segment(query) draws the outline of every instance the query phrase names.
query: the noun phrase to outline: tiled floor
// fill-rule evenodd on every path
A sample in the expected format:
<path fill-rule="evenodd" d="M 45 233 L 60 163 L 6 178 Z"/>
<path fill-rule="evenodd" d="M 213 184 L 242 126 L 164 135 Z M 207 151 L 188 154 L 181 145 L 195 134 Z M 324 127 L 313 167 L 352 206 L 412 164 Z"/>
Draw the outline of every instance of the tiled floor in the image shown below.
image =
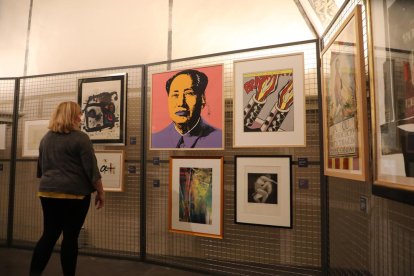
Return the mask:
<path fill-rule="evenodd" d="M 145 276 L 149 275 L 154 276 L 167 276 L 171 275 L 178 276 L 196 276 L 207 275 L 194 272 L 172 268 L 151 264 L 145 262 L 122 260 L 78 255 L 77 276 L 137 276 L 135 275 Z M 32 251 L 28 250 L 2 247 L 0 247 L 0 275 L 5 276 L 27 276 L 29 268 Z M 57 276 L 62 275 L 58 253 L 54 253 L 51 258 L 47 267 L 42 276 Z"/>

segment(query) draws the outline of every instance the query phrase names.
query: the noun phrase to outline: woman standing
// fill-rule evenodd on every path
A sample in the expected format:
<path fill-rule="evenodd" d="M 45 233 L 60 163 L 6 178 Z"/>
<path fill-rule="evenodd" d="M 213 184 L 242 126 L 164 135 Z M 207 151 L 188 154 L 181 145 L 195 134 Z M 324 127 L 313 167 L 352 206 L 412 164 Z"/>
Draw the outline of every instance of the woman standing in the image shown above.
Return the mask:
<path fill-rule="evenodd" d="M 92 144 L 88 136 L 80 130 L 82 111 L 77 103 L 68 101 L 60 103 L 53 114 L 49 124 L 49 131 L 40 142 L 37 175 L 41 179 L 38 193 L 41 202 L 43 213 L 43 233 L 34 250 L 30 270 L 30 275 L 41 275 L 49 260 L 56 242 L 63 232 L 63 237 L 60 254 L 61 264 L 64 276 L 75 275 L 78 252 L 78 239 L 81 228 L 88 212 L 92 193 L 96 190 L 95 203 L 97 210 L 104 206 L 104 194 L 100 175 Z"/>

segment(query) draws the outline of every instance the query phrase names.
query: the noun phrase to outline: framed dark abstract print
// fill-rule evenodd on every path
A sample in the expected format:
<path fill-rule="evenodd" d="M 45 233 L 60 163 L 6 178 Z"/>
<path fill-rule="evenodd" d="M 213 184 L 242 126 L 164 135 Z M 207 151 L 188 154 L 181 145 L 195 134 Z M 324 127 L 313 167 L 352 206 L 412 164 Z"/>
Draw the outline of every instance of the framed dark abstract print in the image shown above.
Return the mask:
<path fill-rule="evenodd" d="M 78 82 L 78 103 L 80 104 L 83 115 L 81 130 L 88 134 L 93 143 L 120 145 L 125 145 L 125 127 L 126 105 L 127 74 L 118 74 L 116 75 L 79 79 Z"/>

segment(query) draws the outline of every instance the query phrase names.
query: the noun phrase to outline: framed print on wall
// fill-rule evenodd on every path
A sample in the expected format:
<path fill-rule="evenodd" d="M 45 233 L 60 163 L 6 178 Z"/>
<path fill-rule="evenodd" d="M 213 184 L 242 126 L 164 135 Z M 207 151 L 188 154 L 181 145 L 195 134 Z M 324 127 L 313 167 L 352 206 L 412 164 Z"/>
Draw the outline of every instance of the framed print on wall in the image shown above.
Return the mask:
<path fill-rule="evenodd" d="M 288 228 L 292 228 L 292 185 L 291 156 L 235 156 L 235 162 L 236 170 L 235 174 L 236 184 L 235 195 L 236 205 L 236 213 L 235 217 L 236 223 L 240 223 L 273 226 Z"/>
<path fill-rule="evenodd" d="M 22 153 L 22 157 L 39 157 L 39 148 L 40 142 L 43 137 L 48 131 L 49 120 L 23 120 L 23 140 Z"/>
<path fill-rule="evenodd" d="M 150 140 L 150 150 L 157 150 L 176 149 L 183 150 L 219 150 L 224 148 L 223 136 L 224 132 L 223 83 L 223 64 L 210 66 L 158 73 L 152 74 Z"/>
<path fill-rule="evenodd" d="M 170 157 L 170 177 L 169 202 L 170 206 L 169 223 L 169 230 L 172 232 L 215 238 L 223 238 L 223 232 L 222 218 L 223 208 L 223 157 L 173 157 Z"/>
<path fill-rule="evenodd" d="M 124 160 L 124 150 L 104 150 L 102 151 L 95 151 L 96 156 L 99 170 L 101 174 L 103 187 L 104 191 L 117 192 L 123 192 L 123 184 L 124 172 L 123 168 Z"/>
<path fill-rule="evenodd" d="M 0 124 L 0 150 L 5 150 L 6 148 L 6 124 Z"/>
<path fill-rule="evenodd" d="M 326 0 L 322 1 L 316 0 L 299 0 L 299 1 L 312 24 L 315 28 L 319 36 L 323 36 L 322 35 L 338 11 L 341 6 L 346 0 Z"/>
<path fill-rule="evenodd" d="M 367 177 L 368 148 L 367 131 L 366 93 L 363 54 L 363 48 L 361 18 L 361 8 L 358 4 L 328 43 L 322 53 L 322 94 L 323 116 L 324 150 L 324 171 L 325 175 L 364 181 Z"/>
<path fill-rule="evenodd" d="M 370 71 L 372 128 L 373 132 L 374 173 L 373 194 L 414 205 L 414 41 L 412 34 L 414 27 L 414 2 L 401 0 L 391 1 L 381 0 L 368 2 L 369 28 L 369 50 Z"/>
<path fill-rule="evenodd" d="M 83 115 L 82 125 L 82 129 L 90 138 L 93 143 L 119 145 L 125 145 L 125 124 L 126 100 L 127 74 L 118 74 L 108 76 L 78 79 L 78 103 L 80 104 Z"/>
<path fill-rule="evenodd" d="M 248 60 L 234 61 L 234 103 L 233 122 L 234 126 L 233 139 L 233 147 L 266 147 L 305 146 L 306 135 L 304 91 L 304 56 L 303 53 L 284 55 Z"/>

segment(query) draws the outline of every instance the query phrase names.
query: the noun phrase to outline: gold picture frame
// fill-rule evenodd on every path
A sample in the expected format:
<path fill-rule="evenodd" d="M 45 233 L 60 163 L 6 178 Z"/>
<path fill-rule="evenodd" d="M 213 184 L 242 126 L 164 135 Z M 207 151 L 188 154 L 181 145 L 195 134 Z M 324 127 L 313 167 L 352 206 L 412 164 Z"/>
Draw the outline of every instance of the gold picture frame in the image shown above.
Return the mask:
<path fill-rule="evenodd" d="M 322 92 L 324 147 L 324 171 L 325 175 L 362 181 L 367 180 L 368 156 L 366 93 L 363 53 L 362 24 L 361 8 L 358 4 L 327 44 L 321 55 L 322 69 Z"/>
<path fill-rule="evenodd" d="M 170 159 L 170 174 L 169 197 L 169 231 L 171 232 L 222 239 L 223 237 L 223 157 L 195 157 L 173 156 Z"/>

